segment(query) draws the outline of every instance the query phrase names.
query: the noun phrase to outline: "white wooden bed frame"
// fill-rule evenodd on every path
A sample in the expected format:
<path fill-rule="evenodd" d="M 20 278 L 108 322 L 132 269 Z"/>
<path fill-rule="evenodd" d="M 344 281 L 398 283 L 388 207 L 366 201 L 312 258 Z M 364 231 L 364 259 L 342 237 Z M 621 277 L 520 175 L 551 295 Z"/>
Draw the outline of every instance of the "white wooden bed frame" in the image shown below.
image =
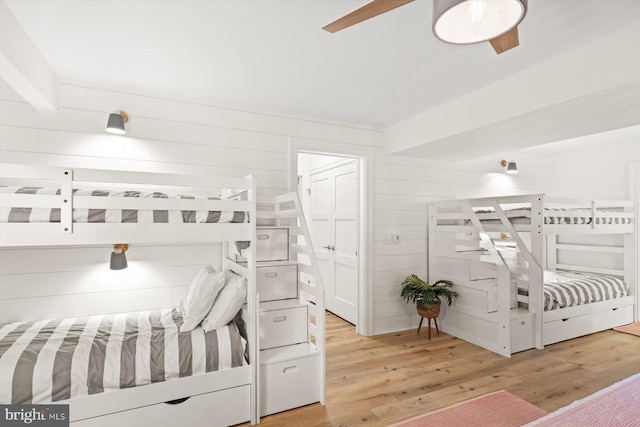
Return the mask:
<path fill-rule="evenodd" d="M 256 190 L 254 177 L 222 178 L 106 170 L 70 169 L 10 164 L 0 164 L 0 185 L 25 185 L 61 188 L 61 195 L 0 194 L 0 206 L 61 208 L 61 223 L 0 223 L 0 247 L 7 248 L 127 243 L 160 244 L 222 242 L 222 268 L 233 270 L 248 280 L 248 298 L 242 313 L 247 326 L 249 363 L 245 366 L 126 389 L 55 402 L 69 404 L 71 423 L 75 426 L 150 425 L 229 425 L 249 421 L 253 424 L 258 422 L 258 388 L 257 304 L 255 278 L 255 246 Z M 170 223 L 72 223 L 72 211 L 73 207 L 82 208 L 181 210 L 244 211 L 249 213 L 250 222 L 221 224 L 211 223 L 174 224 Z M 230 188 L 245 192 L 245 200 L 174 199 L 73 196 L 71 188 L 130 189 L 178 194 L 217 196 L 224 189 Z M 229 257 L 229 241 L 251 241 L 247 255 L 248 263 L 240 266 Z"/>
<path fill-rule="evenodd" d="M 632 201 L 589 201 L 549 198 L 542 194 L 440 201 L 429 203 L 429 280 L 449 279 L 453 281 L 461 295 L 454 305 L 445 309 L 442 318 L 442 329 L 446 332 L 507 357 L 513 353 L 531 348 L 541 349 L 546 345 L 630 323 L 637 319 L 638 287 L 636 273 L 637 258 L 635 238 L 637 231 L 636 203 Z M 548 311 L 544 312 L 543 273 L 545 269 L 591 272 L 622 277 L 631 289 L 628 297 Z M 621 268 L 604 265 L 583 265 L 562 263 L 558 255 L 576 251 L 602 253 L 620 258 Z M 559 243 L 558 237 L 579 236 L 622 235 L 622 245 Z M 550 217 L 559 216 L 571 217 L 571 210 L 587 211 L 592 224 L 550 224 Z M 530 224 L 511 223 L 504 211 L 513 207 L 525 207 L 531 210 Z M 597 224 L 595 218 L 631 217 L 631 224 Z M 497 294 L 493 305 L 483 298 Z M 478 214 L 476 210 L 492 210 L 493 213 Z M 483 222 L 480 218 L 497 220 L 493 222 Z"/>

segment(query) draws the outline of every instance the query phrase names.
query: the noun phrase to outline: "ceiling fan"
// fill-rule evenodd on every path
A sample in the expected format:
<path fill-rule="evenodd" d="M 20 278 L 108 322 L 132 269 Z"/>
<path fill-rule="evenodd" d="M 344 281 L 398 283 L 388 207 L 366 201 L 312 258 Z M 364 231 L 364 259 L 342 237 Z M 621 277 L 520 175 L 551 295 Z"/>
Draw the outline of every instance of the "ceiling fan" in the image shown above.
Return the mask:
<path fill-rule="evenodd" d="M 435 36 L 442 41 L 454 44 L 471 44 L 489 41 L 496 53 L 500 54 L 519 45 L 519 41 L 517 25 L 521 22 L 526 13 L 528 0 L 433 0 L 433 9 L 432 28 Z M 356 10 L 323 27 L 326 31 L 334 33 L 412 2 L 415 0 L 373 0 Z"/>

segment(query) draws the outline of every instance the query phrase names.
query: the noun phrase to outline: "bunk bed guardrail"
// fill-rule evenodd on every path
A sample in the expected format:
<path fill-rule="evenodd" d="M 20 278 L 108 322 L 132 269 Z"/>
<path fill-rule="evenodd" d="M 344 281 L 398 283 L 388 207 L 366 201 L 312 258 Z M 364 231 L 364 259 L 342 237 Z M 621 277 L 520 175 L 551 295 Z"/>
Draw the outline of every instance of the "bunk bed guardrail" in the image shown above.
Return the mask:
<path fill-rule="evenodd" d="M 0 203 L 2 226 L 0 232 L 0 245 L 5 246 L 48 245 L 113 243 L 117 241 L 156 243 L 171 241 L 205 242 L 211 238 L 192 226 L 183 227 L 184 221 L 177 224 L 171 222 L 172 212 L 195 212 L 189 222 L 215 222 L 206 217 L 206 212 L 251 212 L 252 206 L 251 201 L 213 199 L 227 188 L 246 189 L 252 186 L 253 178 L 207 177 L 140 172 L 82 169 L 71 169 L 10 164 L 0 164 Z M 216 223 L 216 240 L 251 240 L 250 227 L 238 226 L 234 221 Z M 142 221 L 120 222 L 116 223 L 109 219 L 109 212 L 137 211 L 148 211 L 152 217 Z M 105 211 L 99 228 L 86 216 L 92 212 Z M 154 222 L 153 213 L 160 211 L 169 212 L 163 222 Z M 26 216 L 15 221 L 11 218 L 16 206 L 18 212 Z M 85 212 L 83 220 L 74 219 L 74 210 Z M 130 197 L 131 190 L 144 195 L 137 197 Z M 37 188 L 49 189 L 43 194 L 38 194 Z M 59 215 L 48 215 L 51 210 L 59 210 Z M 29 211 L 45 212 L 30 216 Z M 92 193 L 96 189 L 102 190 L 99 195 Z M 112 193 L 118 197 L 103 197 Z M 54 222 L 50 221 L 49 217 L 57 217 Z M 113 221 L 117 221 L 120 217 L 116 214 Z M 204 218 L 197 212 L 205 212 Z M 32 191 L 20 191 L 25 188 Z"/>

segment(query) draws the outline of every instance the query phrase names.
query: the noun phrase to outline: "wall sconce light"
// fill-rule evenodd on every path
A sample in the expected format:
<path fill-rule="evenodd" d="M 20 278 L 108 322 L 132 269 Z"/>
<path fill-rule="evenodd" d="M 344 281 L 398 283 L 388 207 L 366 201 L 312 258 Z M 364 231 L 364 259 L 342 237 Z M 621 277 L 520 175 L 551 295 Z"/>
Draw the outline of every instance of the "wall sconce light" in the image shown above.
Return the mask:
<path fill-rule="evenodd" d="M 500 164 L 502 168 L 506 168 L 506 173 L 509 174 L 517 174 L 518 172 L 517 166 L 515 161 L 512 161 L 502 160 Z"/>
<path fill-rule="evenodd" d="M 128 265 L 126 256 L 125 254 L 128 249 L 128 244 L 115 244 L 113 252 L 111 253 L 110 264 L 110 270 L 121 270 L 127 268 Z"/>
<path fill-rule="evenodd" d="M 125 112 L 121 111 L 118 113 L 112 113 L 109 115 L 108 122 L 106 127 L 106 131 L 110 133 L 117 134 L 121 135 L 126 133 L 125 127 L 125 123 L 129 122 L 129 115 Z"/>

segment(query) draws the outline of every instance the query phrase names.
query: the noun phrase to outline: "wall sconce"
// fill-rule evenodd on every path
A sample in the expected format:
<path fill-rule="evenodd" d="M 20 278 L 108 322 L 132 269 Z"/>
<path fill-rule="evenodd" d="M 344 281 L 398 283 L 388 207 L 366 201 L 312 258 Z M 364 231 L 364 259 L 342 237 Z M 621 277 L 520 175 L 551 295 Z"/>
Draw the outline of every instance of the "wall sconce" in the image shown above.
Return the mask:
<path fill-rule="evenodd" d="M 106 131 L 110 133 L 117 134 L 121 135 L 126 133 L 125 127 L 125 123 L 129 122 L 129 115 L 125 112 L 121 111 L 118 113 L 112 113 L 109 115 L 108 122 L 106 127 Z"/>
<path fill-rule="evenodd" d="M 113 252 L 111 253 L 110 264 L 110 270 L 121 270 L 127 268 L 128 265 L 126 256 L 125 254 L 128 249 L 128 244 L 115 244 Z"/>
<path fill-rule="evenodd" d="M 502 160 L 500 164 L 502 168 L 506 168 L 506 173 L 509 174 L 517 174 L 518 172 L 517 166 L 515 161 L 512 161 Z"/>

